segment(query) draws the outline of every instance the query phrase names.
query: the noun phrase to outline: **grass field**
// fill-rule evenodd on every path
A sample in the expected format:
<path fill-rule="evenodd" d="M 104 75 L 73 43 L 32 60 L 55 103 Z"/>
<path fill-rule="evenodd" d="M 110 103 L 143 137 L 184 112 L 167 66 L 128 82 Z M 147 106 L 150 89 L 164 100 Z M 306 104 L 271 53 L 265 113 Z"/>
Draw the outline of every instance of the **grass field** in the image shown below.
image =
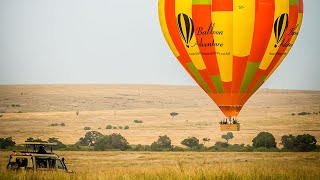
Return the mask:
<path fill-rule="evenodd" d="M 212 153 L 190 152 L 181 152 L 177 153 L 169 152 L 58 152 L 58 154 L 66 158 L 66 163 L 70 170 L 76 171 L 72 174 L 57 172 L 21 172 L 17 173 L 5 170 L 5 168 L 9 152 L 0 152 L 0 159 L 1 165 L 0 179 L 38 179 L 160 179 L 255 179 L 308 179 L 313 180 L 320 179 L 320 153 Z"/>
<path fill-rule="evenodd" d="M 138 144 L 149 145 L 161 135 L 168 135 L 174 145 L 179 145 L 182 140 L 190 136 L 194 136 L 200 139 L 205 138 L 212 139 L 206 146 L 211 146 L 217 141 L 221 141 L 221 135 L 226 133 L 220 131 L 218 122 L 225 117 L 212 101 L 198 87 L 188 86 L 129 85 L 14 85 L 10 86 L 0 85 L 0 137 L 12 137 L 17 143 L 21 143 L 29 137 L 45 139 L 56 137 L 65 144 L 75 144 L 86 132 L 83 127 L 89 127 L 104 134 L 119 133 L 125 137 L 130 144 Z M 9 172 L 5 169 L 8 159 L 9 152 L 0 152 L 0 179 L 159 179 L 301 179 L 320 180 L 320 153 L 289 153 L 281 152 L 265 153 L 252 152 L 248 153 L 188 152 L 57 152 L 65 158 L 69 169 L 77 172 L 73 174 L 54 172 Z M 320 111 L 320 91 L 306 91 L 272 90 L 264 89 L 257 92 L 247 103 L 238 117 L 241 123 L 241 132 L 234 132 L 234 138 L 229 143 L 252 144 L 252 140 L 260 131 L 268 131 L 274 135 L 279 146 L 281 136 L 287 134 L 303 134 L 308 133 L 320 140 L 320 114 L 313 114 Z M 119 126 L 130 126 L 129 130 L 111 129 L 105 129 L 106 125 Z M 65 123 L 66 126 L 49 127 L 53 123 Z M 177 112 L 180 114 L 172 120 L 169 112 Z M 305 116 L 292 115 L 301 112 L 313 113 Z M 132 123 L 135 119 L 142 120 L 141 124 Z M 80 115 L 75 115 L 78 110 Z"/>
<path fill-rule="evenodd" d="M 58 137 L 64 144 L 73 144 L 88 131 L 83 130 L 86 126 L 105 134 L 120 133 L 127 139 L 130 144 L 140 144 L 149 145 L 161 135 L 169 135 L 174 145 L 179 145 L 182 140 L 192 135 L 199 139 L 210 138 L 208 146 L 212 145 L 217 141 L 221 141 L 221 136 L 224 132 L 220 132 L 218 122 L 225 117 L 211 100 L 200 88 L 192 86 L 131 85 L 14 85 L 10 86 L 0 85 L 0 112 L 4 112 L 0 118 L 0 137 L 12 136 L 17 143 L 21 143 L 29 137 L 39 138 L 46 140 L 50 137 Z M 229 143 L 237 143 L 252 144 L 252 140 L 260 131 L 268 131 L 274 135 L 278 144 L 283 134 L 299 134 L 308 133 L 320 140 L 320 115 L 292 116 L 292 113 L 307 112 L 320 112 L 320 91 L 298 91 L 261 89 L 247 103 L 239 115 L 241 126 L 241 132 L 234 132 L 234 137 Z M 108 130 L 104 127 L 108 125 L 117 126 L 130 126 L 129 130 L 112 129 Z M 53 123 L 66 123 L 65 127 L 48 127 Z M 172 120 L 169 112 L 177 112 L 180 114 Z M 134 119 L 142 120 L 143 124 L 133 124 Z M 79 111 L 79 117 L 75 114 Z"/>

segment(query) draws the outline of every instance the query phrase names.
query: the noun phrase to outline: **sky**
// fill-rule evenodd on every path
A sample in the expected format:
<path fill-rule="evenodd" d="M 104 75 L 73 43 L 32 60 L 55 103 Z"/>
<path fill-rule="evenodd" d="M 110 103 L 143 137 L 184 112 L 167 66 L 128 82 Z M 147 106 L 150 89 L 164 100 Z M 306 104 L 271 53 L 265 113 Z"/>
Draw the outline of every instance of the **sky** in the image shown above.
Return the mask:
<path fill-rule="evenodd" d="M 0 0 L 0 84 L 154 84 L 177 85 L 196 85 L 194 81 L 182 67 L 170 50 L 164 38 L 159 24 L 157 8 L 158 0 L 120 0 L 116 1 L 106 0 L 10 0 Z M 302 28 L 294 46 L 285 60 L 269 80 L 265 83 L 264 87 L 274 89 L 287 89 L 320 90 L 320 60 L 317 55 L 320 50 L 320 12 L 318 8 L 320 4 L 320 0 L 304 0 L 304 18 Z"/>

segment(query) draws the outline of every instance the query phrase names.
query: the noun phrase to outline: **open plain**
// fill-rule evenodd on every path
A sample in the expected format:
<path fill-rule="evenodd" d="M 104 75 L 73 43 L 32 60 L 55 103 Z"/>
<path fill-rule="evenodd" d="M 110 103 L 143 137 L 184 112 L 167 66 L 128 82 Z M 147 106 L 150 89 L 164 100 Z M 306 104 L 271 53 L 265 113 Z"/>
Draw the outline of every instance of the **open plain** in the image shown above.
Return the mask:
<path fill-rule="evenodd" d="M 89 127 L 104 134 L 119 133 L 125 137 L 131 145 L 138 144 L 149 145 L 161 135 L 168 135 L 174 145 L 181 146 L 180 142 L 185 138 L 192 136 L 212 139 L 205 146 L 211 146 L 217 141 L 222 141 L 221 136 L 224 132 L 220 132 L 218 122 L 224 118 L 222 113 L 202 90 L 193 86 L 128 85 L 1 85 L 0 90 L 0 137 L 12 137 L 18 144 L 23 142 L 29 137 L 45 139 L 56 137 L 65 144 L 75 144 L 87 131 L 83 127 Z M 9 152 L 0 152 L 0 179 L 313 179 L 320 179 L 320 155 L 317 151 L 312 153 L 258 152 L 239 153 L 233 152 L 149 152 L 115 151 L 111 152 L 77 151 L 62 151 L 57 154 L 66 158 L 66 164 L 74 173 L 24 171 L 15 173 L 5 170 Z M 274 135 L 279 146 L 281 136 L 287 134 L 311 134 L 320 140 L 320 91 L 302 91 L 261 89 L 246 104 L 238 118 L 241 123 L 241 131 L 234 133 L 234 138 L 228 142 L 232 144 L 252 144 L 252 140 L 260 131 L 268 131 Z M 119 126 L 129 126 L 129 130 L 119 129 L 106 129 L 106 125 Z M 66 126 L 48 126 L 55 123 L 64 123 Z M 170 117 L 171 112 L 179 113 L 175 118 Z M 306 115 L 297 115 L 301 112 L 310 112 Z M 144 123 L 134 123 L 133 120 L 140 120 Z"/>
<path fill-rule="evenodd" d="M 0 137 L 12 137 L 17 143 L 21 143 L 29 137 L 38 138 L 45 140 L 51 137 L 56 137 L 66 144 L 75 144 L 87 131 L 83 127 L 91 127 L 91 130 L 96 130 L 104 134 L 119 133 L 125 137 L 130 144 L 138 144 L 149 145 L 161 135 L 168 135 L 174 145 L 179 145 L 182 140 L 192 135 L 200 139 L 210 137 L 211 141 L 206 145 L 212 145 L 217 141 L 222 141 L 221 136 L 224 132 L 220 132 L 218 122 L 225 117 L 211 100 L 200 88 L 193 86 L 132 85 L 0 85 L 0 95 Z M 241 132 L 234 132 L 234 137 L 229 143 L 252 144 L 252 140 L 260 131 L 267 131 L 273 134 L 279 143 L 282 135 L 289 134 L 301 134 L 308 133 L 320 140 L 320 91 L 302 91 L 262 89 L 252 96 L 242 110 L 238 118 L 241 123 Z M 117 129 L 106 129 L 106 125 L 119 126 L 129 126 L 129 130 Z M 169 115 L 172 111 L 180 114 L 173 119 Z M 65 126 L 48 126 L 54 123 L 65 123 Z M 296 114 L 302 112 L 310 112 L 310 115 L 300 116 Z M 132 122 L 135 120 L 143 120 L 141 124 Z M 79 115 L 75 115 L 78 110 Z"/>

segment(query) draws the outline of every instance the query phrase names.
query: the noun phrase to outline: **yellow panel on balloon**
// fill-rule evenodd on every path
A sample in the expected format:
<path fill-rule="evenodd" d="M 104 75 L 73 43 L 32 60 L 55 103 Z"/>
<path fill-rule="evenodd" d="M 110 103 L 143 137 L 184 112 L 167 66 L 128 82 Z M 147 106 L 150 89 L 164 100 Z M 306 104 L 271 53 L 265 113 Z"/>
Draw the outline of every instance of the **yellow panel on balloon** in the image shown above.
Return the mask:
<path fill-rule="evenodd" d="M 231 11 L 214 11 L 216 12 L 212 12 L 212 19 L 215 32 L 213 36 L 214 36 L 214 40 L 217 59 L 220 72 L 221 78 L 223 82 L 231 82 L 232 80 L 233 62 L 233 12 Z"/>
<path fill-rule="evenodd" d="M 233 45 L 233 50 L 234 56 L 241 57 L 249 56 L 250 54 L 253 36 L 255 21 L 255 0 L 235 0 L 233 6 L 233 34 L 234 38 Z"/>

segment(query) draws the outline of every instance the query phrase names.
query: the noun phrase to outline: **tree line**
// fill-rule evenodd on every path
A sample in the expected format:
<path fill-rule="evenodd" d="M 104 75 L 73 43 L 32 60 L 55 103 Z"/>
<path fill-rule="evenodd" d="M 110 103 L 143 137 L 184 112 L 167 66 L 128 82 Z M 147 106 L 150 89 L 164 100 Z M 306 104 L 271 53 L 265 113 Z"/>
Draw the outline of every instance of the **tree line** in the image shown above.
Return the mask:
<path fill-rule="evenodd" d="M 265 151 L 288 151 L 301 152 L 320 151 L 320 146 L 316 144 L 317 142 L 316 138 L 309 134 L 299 135 L 295 136 L 291 134 L 282 136 L 280 144 L 283 148 L 279 149 L 274 137 L 270 132 L 260 132 L 252 141 L 252 145 L 238 144 L 229 144 L 229 140 L 234 138 L 233 132 L 229 132 L 220 137 L 226 141 L 221 141 L 215 142 L 215 145 L 211 146 L 206 146 L 205 143 L 211 140 L 208 138 L 203 138 L 201 142 L 197 137 L 189 137 L 181 141 L 180 143 L 184 147 L 172 145 L 171 139 L 167 135 L 159 136 L 157 140 L 150 145 L 130 145 L 128 141 L 120 134 L 115 133 L 108 135 L 104 135 L 97 131 L 90 131 L 85 134 L 85 136 L 80 138 L 79 141 L 72 145 L 64 145 L 59 139 L 54 137 L 47 140 L 45 142 L 54 143 L 58 144 L 53 149 L 66 150 L 85 150 L 83 151 L 93 150 L 97 151 L 114 150 L 149 151 L 214 151 L 227 151 L 242 152 Z M 23 147 L 17 146 L 11 137 L 0 138 L 0 149 L 18 149 Z M 31 138 L 26 139 L 26 142 L 44 142 L 44 141 L 38 138 Z"/>

